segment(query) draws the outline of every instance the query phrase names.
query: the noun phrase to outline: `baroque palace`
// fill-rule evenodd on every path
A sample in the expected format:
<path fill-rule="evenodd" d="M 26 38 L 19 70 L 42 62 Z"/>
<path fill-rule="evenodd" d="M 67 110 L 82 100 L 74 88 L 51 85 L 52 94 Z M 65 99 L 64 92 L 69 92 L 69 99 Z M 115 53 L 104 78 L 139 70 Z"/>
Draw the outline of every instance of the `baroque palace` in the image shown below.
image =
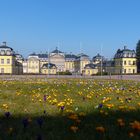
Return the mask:
<path fill-rule="evenodd" d="M 112 60 L 107 60 L 102 56 L 98 54 L 91 59 L 90 59 L 88 55 L 82 53 L 77 55 L 73 54 L 67 54 L 63 52 L 62 52 L 57 48 L 53 51 L 49 53 L 39 54 L 33 53 L 29 55 L 27 59 L 25 59 L 19 54 L 14 52 L 14 50 L 6 45 L 6 42 L 2 42 L 4 43 L 0 46 L 0 73 L 3 74 L 52 74 L 54 75 L 58 73 L 56 72 L 69 72 L 73 74 L 90 75 L 94 75 L 98 73 L 105 72 L 109 74 L 133 74 L 137 73 L 136 56 L 136 54 L 134 50 L 130 50 L 125 47 L 121 50 L 119 48 Z"/>

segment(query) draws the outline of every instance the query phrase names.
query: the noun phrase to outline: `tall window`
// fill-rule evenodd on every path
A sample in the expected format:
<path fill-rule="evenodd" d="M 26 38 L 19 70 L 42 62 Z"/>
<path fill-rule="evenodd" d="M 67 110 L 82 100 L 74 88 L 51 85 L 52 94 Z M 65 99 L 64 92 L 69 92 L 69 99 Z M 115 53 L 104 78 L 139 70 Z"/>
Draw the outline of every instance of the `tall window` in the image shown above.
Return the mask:
<path fill-rule="evenodd" d="M 133 73 L 135 73 L 135 69 L 133 69 Z"/>
<path fill-rule="evenodd" d="M 4 59 L 1 59 L 1 64 L 4 64 Z"/>
<path fill-rule="evenodd" d="M 129 65 L 131 65 L 131 61 L 129 60 L 128 64 L 129 62 Z"/>
<path fill-rule="evenodd" d="M 133 65 L 136 65 L 136 61 L 133 61 Z"/>
<path fill-rule="evenodd" d="M 126 69 L 124 69 L 124 73 L 126 73 Z"/>
<path fill-rule="evenodd" d="M 124 61 L 124 65 L 126 65 L 126 61 Z"/>
<path fill-rule="evenodd" d="M 130 72 L 128 73 L 131 73 L 131 69 L 127 70 Z"/>
<path fill-rule="evenodd" d="M 10 64 L 10 59 L 7 59 L 7 64 Z"/>
<path fill-rule="evenodd" d="M 4 68 L 1 68 L 1 73 L 4 73 Z"/>

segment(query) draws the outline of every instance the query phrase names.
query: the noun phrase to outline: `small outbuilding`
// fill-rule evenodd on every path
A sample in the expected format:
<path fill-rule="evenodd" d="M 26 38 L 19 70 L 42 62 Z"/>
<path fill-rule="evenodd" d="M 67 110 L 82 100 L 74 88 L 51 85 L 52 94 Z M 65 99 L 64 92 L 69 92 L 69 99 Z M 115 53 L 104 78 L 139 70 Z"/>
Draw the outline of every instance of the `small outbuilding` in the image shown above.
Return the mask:
<path fill-rule="evenodd" d="M 57 68 L 55 64 L 49 63 L 45 63 L 47 64 L 43 64 L 43 66 L 41 68 L 41 74 L 46 74 L 55 75 L 57 71 Z"/>
<path fill-rule="evenodd" d="M 85 65 L 83 74 L 86 75 L 93 75 L 98 73 L 98 69 L 97 65 L 96 65 L 92 63 Z"/>

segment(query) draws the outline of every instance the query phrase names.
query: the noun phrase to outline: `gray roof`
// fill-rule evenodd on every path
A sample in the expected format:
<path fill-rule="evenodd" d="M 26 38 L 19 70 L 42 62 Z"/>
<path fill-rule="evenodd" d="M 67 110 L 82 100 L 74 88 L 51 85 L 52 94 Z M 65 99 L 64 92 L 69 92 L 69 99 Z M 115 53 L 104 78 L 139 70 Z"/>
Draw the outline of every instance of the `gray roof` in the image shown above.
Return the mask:
<path fill-rule="evenodd" d="M 52 53 L 64 53 L 62 52 L 61 51 L 57 49 L 57 46 L 56 49 L 51 52 Z"/>
<path fill-rule="evenodd" d="M 56 65 L 51 63 L 45 63 L 47 64 L 43 64 L 42 68 L 49 68 L 56 67 Z"/>
<path fill-rule="evenodd" d="M 135 50 L 131 50 L 126 48 L 126 46 L 123 47 L 125 48 L 121 50 L 119 49 L 118 49 L 114 57 L 115 58 L 135 58 L 136 56 Z"/>
<path fill-rule="evenodd" d="M 78 57 L 89 57 L 89 56 L 83 53 L 81 53 L 76 56 Z"/>
<path fill-rule="evenodd" d="M 38 57 L 41 58 L 48 58 L 48 54 L 38 54 Z"/>
<path fill-rule="evenodd" d="M 85 64 L 85 68 L 89 68 L 88 67 L 92 69 L 94 69 L 98 66 L 96 65 L 91 63 L 86 65 Z"/>
<path fill-rule="evenodd" d="M 78 57 L 76 55 L 72 54 L 65 54 L 65 58 L 67 59 L 68 58 L 76 59 Z"/>
<path fill-rule="evenodd" d="M 1 48 L 5 49 L 9 49 L 14 50 L 12 48 L 5 45 L 1 45 L 0 48 L 3 49 Z"/>
<path fill-rule="evenodd" d="M 23 61 L 23 56 L 21 54 L 17 53 L 15 53 L 16 58 L 18 59 L 22 59 Z"/>
<path fill-rule="evenodd" d="M 38 54 L 34 53 L 30 54 L 28 55 L 30 56 L 38 56 Z"/>
<path fill-rule="evenodd" d="M 110 61 L 104 61 L 102 65 L 104 67 L 114 67 L 115 63 L 113 60 L 108 60 Z"/>
<path fill-rule="evenodd" d="M 98 53 L 97 55 L 93 57 L 93 60 L 100 59 L 103 57 L 104 56 L 102 56 Z"/>
<path fill-rule="evenodd" d="M 38 56 L 40 58 L 48 58 L 48 54 L 39 54 L 33 53 L 28 56 Z"/>

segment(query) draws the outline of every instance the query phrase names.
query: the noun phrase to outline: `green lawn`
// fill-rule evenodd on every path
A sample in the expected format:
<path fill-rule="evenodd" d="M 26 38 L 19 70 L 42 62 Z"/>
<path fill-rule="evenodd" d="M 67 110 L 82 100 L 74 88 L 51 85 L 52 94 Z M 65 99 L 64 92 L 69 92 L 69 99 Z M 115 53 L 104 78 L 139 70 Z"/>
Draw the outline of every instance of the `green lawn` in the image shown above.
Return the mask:
<path fill-rule="evenodd" d="M 0 140 L 130 140 L 140 140 L 140 83 L 132 81 L 106 80 L 78 79 L 50 79 L 43 81 L 40 79 L 32 79 L 25 81 L 0 81 Z"/>

